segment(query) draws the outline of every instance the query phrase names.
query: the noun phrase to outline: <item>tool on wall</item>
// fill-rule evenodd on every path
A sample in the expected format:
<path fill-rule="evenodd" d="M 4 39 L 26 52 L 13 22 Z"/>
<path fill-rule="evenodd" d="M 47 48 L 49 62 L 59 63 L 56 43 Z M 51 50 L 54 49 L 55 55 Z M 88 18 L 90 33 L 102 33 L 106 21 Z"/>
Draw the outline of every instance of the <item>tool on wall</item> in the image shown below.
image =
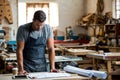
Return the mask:
<path fill-rule="evenodd" d="M 0 0 L 0 25 L 2 23 L 2 19 L 5 18 L 6 18 L 9 24 L 12 24 L 13 22 L 12 16 L 12 12 L 9 0 Z"/>

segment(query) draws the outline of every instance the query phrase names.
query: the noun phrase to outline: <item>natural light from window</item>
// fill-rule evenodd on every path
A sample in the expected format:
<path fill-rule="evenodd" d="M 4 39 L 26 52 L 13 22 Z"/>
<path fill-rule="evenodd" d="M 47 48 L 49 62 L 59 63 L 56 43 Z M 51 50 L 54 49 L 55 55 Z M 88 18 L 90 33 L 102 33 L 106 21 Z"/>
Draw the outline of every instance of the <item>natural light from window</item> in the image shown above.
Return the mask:
<path fill-rule="evenodd" d="M 120 18 L 120 0 L 113 0 L 113 17 L 117 19 Z"/>
<path fill-rule="evenodd" d="M 59 25 L 59 19 L 58 14 L 59 16 L 58 11 L 58 7 L 57 3 L 52 2 L 48 3 L 48 5 L 45 3 L 35 3 L 31 4 L 31 3 L 20 2 L 19 4 L 18 2 L 18 26 L 20 26 L 21 25 L 32 21 L 34 12 L 37 10 L 43 10 L 46 14 L 47 19 L 46 19 L 45 23 L 48 24 L 53 27 L 58 27 Z M 39 4 L 41 5 L 38 5 Z"/>

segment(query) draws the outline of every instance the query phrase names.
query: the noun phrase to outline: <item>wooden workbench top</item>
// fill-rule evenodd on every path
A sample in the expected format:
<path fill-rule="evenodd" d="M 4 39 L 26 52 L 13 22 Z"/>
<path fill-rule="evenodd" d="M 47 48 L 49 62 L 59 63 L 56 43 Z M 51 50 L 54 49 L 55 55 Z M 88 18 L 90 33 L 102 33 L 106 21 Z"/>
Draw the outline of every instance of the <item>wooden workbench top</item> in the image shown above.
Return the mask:
<path fill-rule="evenodd" d="M 36 80 L 90 80 L 90 78 L 76 75 L 77 74 L 72 74 L 72 76 L 68 77 L 61 77 L 55 78 L 51 78 L 37 79 L 33 79 Z M 12 77 L 14 75 L 10 74 L 1 74 L 0 76 L 0 80 L 13 80 Z M 19 80 L 34 80 L 32 79 L 16 79 Z"/>

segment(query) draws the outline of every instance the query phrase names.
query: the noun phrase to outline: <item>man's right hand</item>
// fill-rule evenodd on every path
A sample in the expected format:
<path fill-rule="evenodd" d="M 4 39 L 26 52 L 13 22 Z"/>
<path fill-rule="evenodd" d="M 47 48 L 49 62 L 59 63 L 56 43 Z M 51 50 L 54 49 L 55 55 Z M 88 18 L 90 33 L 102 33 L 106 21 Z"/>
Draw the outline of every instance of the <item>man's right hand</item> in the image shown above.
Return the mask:
<path fill-rule="evenodd" d="M 18 73 L 18 75 L 28 75 L 27 71 L 23 70 L 19 70 Z"/>

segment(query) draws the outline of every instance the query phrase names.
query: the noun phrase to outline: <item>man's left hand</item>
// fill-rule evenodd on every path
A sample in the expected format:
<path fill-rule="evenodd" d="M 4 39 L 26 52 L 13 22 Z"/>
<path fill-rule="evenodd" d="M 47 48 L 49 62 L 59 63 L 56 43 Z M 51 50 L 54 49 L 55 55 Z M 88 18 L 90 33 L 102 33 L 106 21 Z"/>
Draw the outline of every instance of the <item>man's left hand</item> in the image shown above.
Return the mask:
<path fill-rule="evenodd" d="M 50 72 L 60 72 L 60 70 L 56 69 L 51 69 Z"/>

